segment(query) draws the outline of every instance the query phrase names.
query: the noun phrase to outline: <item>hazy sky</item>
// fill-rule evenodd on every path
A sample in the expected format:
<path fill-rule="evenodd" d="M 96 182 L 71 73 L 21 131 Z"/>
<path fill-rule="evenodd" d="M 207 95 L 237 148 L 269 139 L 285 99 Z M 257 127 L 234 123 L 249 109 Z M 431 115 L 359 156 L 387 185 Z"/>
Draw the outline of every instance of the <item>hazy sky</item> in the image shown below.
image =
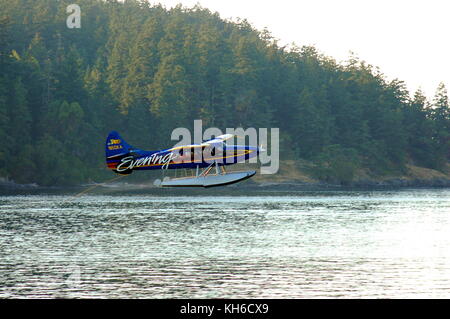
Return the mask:
<path fill-rule="evenodd" d="M 180 3 L 190 8 L 197 3 L 213 11 L 219 12 L 222 18 L 245 18 L 261 31 L 265 26 L 282 45 L 294 42 L 298 45 L 314 45 L 323 53 L 341 61 L 347 59 L 350 51 L 354 51 L 358 57 L 379 68 L 389 79 L 398 78 L 405 81 L 410 91 L 415 91 L 419 86 L 430 98 L 434 93 L 438 83 L 442 81 L 450 87 L 450 0 L 429 0 L 425 1 L 405 0 L 379 0 L 375 1 L 359 0 L 297 0 L 156 0 L 151 3 L 160 2 L 168 8 Z"/>

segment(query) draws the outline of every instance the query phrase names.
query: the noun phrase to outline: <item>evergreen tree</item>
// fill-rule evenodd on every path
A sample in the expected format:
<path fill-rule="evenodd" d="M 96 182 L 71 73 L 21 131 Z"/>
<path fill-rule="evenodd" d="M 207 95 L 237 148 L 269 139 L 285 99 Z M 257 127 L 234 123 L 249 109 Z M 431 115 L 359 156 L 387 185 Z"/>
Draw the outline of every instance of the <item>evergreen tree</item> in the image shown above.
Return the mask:
<path fill-rule="evenodd" d="M 433 123 L 427 115 L 427 110 L 429 106 L 426 98 L 420 89 L 415 92 L 413 100 L 408 105 L 405 109 L 404 125 L 407 132 L 408 140 L 408 152 L 416 164 L 432 168 L 435 168 L 437 164 L 434 156 L 429 155 L 434 153 L 434 142 L 432 137 L 433 133 Z"/>
<path fill-rule="evenodd" d="M 23 146 L 31 142 L 31 124 L 32 120 L 27 100 L 27 91 L 25 88 L 21 78 L 19 77 L 14 81 L 13 90 L 10 96 L 8 106 L 9 110 L 8 114 L 9 116 L 8 130 L 9 134 L 14 137 L 14 148 L 19 149 Z"/>
<path fill-rule="evenodd" d="M 435 155 L 438 160 L 438 166 L 442 168 L 449 157 L 450 149 L 450 109 L 447 90 L 444 83 L 440 83 L 436 91 L 433 101 L 432 107 L 429 111 L 434 124 L 433 131 L 433 138 L 435 142 L 435 148 L 436 150 Z"/>
<path fill-rule="evenodd" d="M 8 162 L 10 157 L 10 153 L 9 146 L 11 145 L 12 141 L 9 134 L 7 129 L 9 124 L 9 120 L 7 106 L 7 99 L 5 90 L 7 81 L 4 77 L 0 77 L 0 142 L 0 176 L 9 176 L 7 168 Z"/>

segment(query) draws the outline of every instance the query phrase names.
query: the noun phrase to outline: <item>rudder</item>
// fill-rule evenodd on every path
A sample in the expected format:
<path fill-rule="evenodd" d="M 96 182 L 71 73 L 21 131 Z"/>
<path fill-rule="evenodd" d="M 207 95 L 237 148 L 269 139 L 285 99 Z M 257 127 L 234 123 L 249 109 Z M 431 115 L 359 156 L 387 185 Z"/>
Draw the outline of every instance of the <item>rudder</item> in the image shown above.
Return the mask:
<path fill-rule="evenodd" d="M 105 154 L 107 166 L 114 171 L 117 172 L 116 169 L 122 158 L 128 155 L 132 149 L 132 146 L 125 142 L 120 135 L 115 131 L 111 131 L 106 139 L 105 148 Z M 123 174 L 127 174 L 131 172 L 120 172 Z"/>

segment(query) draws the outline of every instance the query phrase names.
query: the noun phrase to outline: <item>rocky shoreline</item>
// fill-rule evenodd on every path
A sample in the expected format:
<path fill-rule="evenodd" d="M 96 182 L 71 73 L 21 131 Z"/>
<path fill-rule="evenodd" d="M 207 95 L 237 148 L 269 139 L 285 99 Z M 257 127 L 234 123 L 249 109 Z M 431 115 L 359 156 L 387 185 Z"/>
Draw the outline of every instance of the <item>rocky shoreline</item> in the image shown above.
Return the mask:
<path fill-rule="evenodd" d="M 309 182 L 282 182 L 274 183 L 254 183 L 250 188 L 267 189 L 318 189 L 352 189 L 356 188 L 373 189 L 380 189 L 387 188 L 385 189 L 400 188 L 450 188 L 450 179 L 442 179 L 442 178 L 426 180 L 422 179 L 416 179 L 412 180 L 399 178 L 391 179 L 382 181 L 366 180 L 362 180 L 343 185 L 344 184 L 338 184 L 322 182 L 317 182 L 313 183 Z"/>
<path fill-rule="evenodd" d="M 35 183 L 23 184 L 14 183 L 16 182 L 4 178 L 0 178 L 0 188 L 7 189 L 35 189 L 40 187 L 42 187 Z"/>
<path fill-rule="evenodd" d="M 241 183 L 225 186 L 227 189 L 265 191 L 290 191 L 313 190 L 327 190 L 374 189 L 390 189 L 413 188 L 450 188 L 450 179 L 441 178 L 425 179 L 416 179 L 394 178 L 381 181 L 369 180 L 361 180 L 344 185 L 340 184 L 321 182 L 287 181 L 273 182 L 257 182 L 250 180 Z M 152 182 L 144 183 L 113 183 L 106 185 L 99 183 L 85 184 L 68 187 L 56 186 L 48 187 L 35 184 L 18 184 L 11 181 L 0 180 L 0 189 L 9 193 L 16 191 L 23 193 L 28 191 L 32 192 L 45 190 L 54 191 L 66 189 L 80 189 L 97 185 L 101 189 L 110 191 L 119 190 L 127 191 L 153 189 L 158 189 Z"/>

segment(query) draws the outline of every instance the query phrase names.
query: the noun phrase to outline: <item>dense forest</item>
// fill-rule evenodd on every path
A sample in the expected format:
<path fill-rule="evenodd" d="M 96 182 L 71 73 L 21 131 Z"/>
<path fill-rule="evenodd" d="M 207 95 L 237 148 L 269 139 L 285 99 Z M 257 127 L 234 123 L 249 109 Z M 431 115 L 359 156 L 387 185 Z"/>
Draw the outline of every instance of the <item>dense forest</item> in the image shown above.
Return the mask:
<path fill-rule="evenodd" d="M 246 20 L 232 21 L 222 20 L 218 14 L 197 6 L 190 9 L 179 6 L 170 10 L 144 1 L 88 0 L 0 0 L 0 176 L 19 183 L 37 183 L 41 185 L 64 185 L 103 180 L 114 173 L 107 171 L 104 161 L 104 141 L 109 130 L 119 130 L 129 143 L 142 148 L 155 149 L 172 145 L 169 133 L 178 126 L 192 127 L 194 119 L 202 119 L 205 127 L 279 127 L 281 137 L 281 159 L 301 159 L 316 163 L 318 176 L 325 180 L 334 176 L 341 180 L 351 178 L 353 169 L 362 167 L 377 175 L 404 170 L 407 163 L 429 168 L 444 169 L 450 157 L 450 110 L 446 87 L 440 84 L 433 99 L 427 99 L 421 91 L 410 94 L 401 80 L 388 81 L 380 70 L 353 56 L 344 63 L 340 63 L 308 46 L 281 47 L 267 30 L 257 30 Z M 81 8 L 81 28 L 68 29 L 66 7 L 75 1 Z"/>

